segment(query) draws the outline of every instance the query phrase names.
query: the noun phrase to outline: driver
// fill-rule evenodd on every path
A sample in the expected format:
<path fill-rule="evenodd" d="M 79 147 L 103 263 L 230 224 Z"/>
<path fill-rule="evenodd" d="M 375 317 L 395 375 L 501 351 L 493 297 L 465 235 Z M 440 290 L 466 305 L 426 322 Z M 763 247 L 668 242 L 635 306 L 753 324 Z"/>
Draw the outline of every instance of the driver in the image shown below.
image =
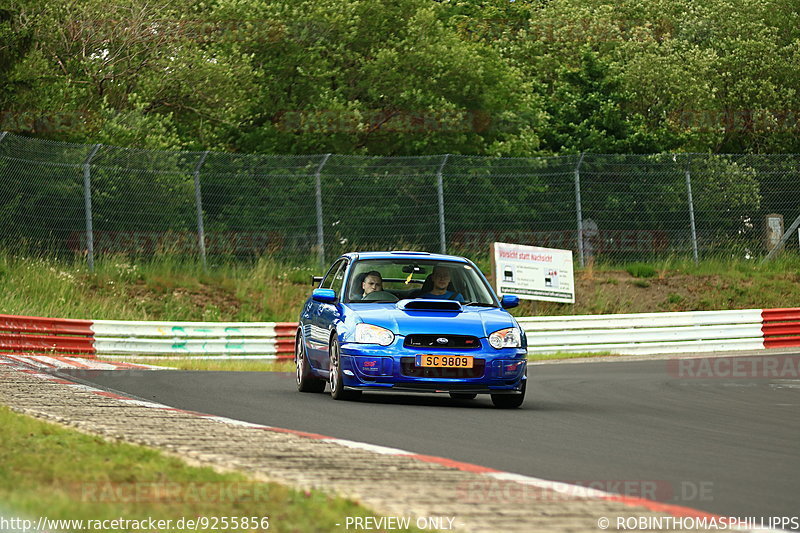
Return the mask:
<path fill-rule="evenodd" d="M 370 271 L 365 275 L 361 285 L 362 291 L 362 299 L 366 298 L 367 295 L 371 293 L 383 290 L 382 279 L 380 272 L 376 271 Z"/>
<path fill-rule="evenodd" d="M 451 273 L 450 268 L 441 265 L 437 265 L 434 269 L 431 276 L 433 284 L 432 288 L 429 292 L 419 295 L 418 298 L 431 299 L 442 299 L 453 300 L 463 302 L 464 298 L 460 293 L 448 290 L 451 279 Z"/>

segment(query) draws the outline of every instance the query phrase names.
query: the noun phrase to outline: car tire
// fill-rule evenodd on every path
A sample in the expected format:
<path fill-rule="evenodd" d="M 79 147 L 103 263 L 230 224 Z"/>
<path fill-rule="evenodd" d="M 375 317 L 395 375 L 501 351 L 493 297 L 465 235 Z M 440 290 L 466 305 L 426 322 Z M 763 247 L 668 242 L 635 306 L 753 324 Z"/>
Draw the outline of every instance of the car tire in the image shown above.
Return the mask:
<path fill-rule="evenodd" d="M 343 376 L 341 366 L 341 355 L 338 341 L 335 337 L 331 339 L 329 350 L 330 372 L 330 385 L 331 397 L 335 400 L 353 400 L 357 398 L 361 395 L 361 391 L 344 390 Z"/>
<path fill-rule="evenodd" d="M 294 358 L 296 367 L 296 379 L 297 391 L 302 392 L 319 393 L 324 391 L 326 380 L 315 377 L 311 373 L 310 366 L 305 351 L 305 347 L 301 336 L 298 333 L 295 346 L 295 354 Z"/>
<path fill-rule="evenodd" d="M 476 398 L 477 397 L 477 393 L 470 393 L 454 392 L 450 392 L 449 394 L 451 398 L 461 400 L 471 400 Z"/>
<path fill-rule="evenodd" d="M 523 381 L 520 393 L 516 394 L 492 394 L 491 397 L 492 402 L 496 408 L 507 409 L 519 408 L 523 403 L 525 398 L 526 386 L 527 380 Z"/>

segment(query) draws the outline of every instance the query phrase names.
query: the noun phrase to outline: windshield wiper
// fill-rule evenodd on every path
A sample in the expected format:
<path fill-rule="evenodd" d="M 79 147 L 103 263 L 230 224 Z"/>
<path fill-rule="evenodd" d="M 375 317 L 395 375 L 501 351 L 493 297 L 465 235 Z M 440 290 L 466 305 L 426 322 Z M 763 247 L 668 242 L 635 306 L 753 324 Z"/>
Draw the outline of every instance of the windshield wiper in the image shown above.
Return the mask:
<path fill-rule="evenodd" d="M 499 307 L 493 303 L 489 303 L 476 301 L 474 302 L 466 302 L 461 305 L 468 306 L 474 306 L 493 307 Z"/>

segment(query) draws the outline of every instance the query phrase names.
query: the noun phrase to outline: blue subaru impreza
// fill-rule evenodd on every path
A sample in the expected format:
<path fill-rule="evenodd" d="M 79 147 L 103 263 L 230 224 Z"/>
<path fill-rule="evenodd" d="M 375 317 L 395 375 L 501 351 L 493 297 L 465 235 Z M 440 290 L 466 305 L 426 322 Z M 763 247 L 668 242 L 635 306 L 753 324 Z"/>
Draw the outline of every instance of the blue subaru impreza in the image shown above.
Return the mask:
<path fill-rule="evenodd" d="M 415 252 L 347 253 L 335 261 L 323 278 L 313 278 L 318 285 L 302 308 L 295 344 L 296 380 L 300 392 L 322 392 L 329 382 L 332 397 L 337 400 L 354 399 L 364 391 L 445 392 L 458 399 L 473 399 L 479 394 L 490 394 L 494 405 L 500 408 L 517 408 L 523 403 L 526 387 L 526 338 L 523 330 L 506 310 L 519 304 L 517 296 L 505 296 L 499 300 L 484 276 L 472 262 L 462 257 Z"/>

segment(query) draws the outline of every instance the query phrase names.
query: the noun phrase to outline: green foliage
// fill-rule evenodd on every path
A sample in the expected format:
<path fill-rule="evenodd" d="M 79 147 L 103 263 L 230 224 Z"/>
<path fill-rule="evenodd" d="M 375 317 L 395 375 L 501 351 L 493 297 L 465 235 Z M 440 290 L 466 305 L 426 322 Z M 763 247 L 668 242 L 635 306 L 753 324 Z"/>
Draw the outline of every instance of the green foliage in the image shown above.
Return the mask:
<path fill-rule="evenodd" d="M 279 1 L 227 0 L 146 4 L 130 0 L 110 4 L 99 0 L 23 0 L 0 11 L 0 109 L 7 111 L 3 128 L 44 137 L 154 148 L 184 148 L 276 153 L 407 154 L 463 153 L 524 156 L 564 152 L 798 152 L 800 139 L 796 134 L 800 79 L 800 9 L 796 3 L 779 0 L 710 0 L 701 5 L 691 0 L 600 0 L 458 1 L 396 0 L 380 3 L 363 0 Z"/>

